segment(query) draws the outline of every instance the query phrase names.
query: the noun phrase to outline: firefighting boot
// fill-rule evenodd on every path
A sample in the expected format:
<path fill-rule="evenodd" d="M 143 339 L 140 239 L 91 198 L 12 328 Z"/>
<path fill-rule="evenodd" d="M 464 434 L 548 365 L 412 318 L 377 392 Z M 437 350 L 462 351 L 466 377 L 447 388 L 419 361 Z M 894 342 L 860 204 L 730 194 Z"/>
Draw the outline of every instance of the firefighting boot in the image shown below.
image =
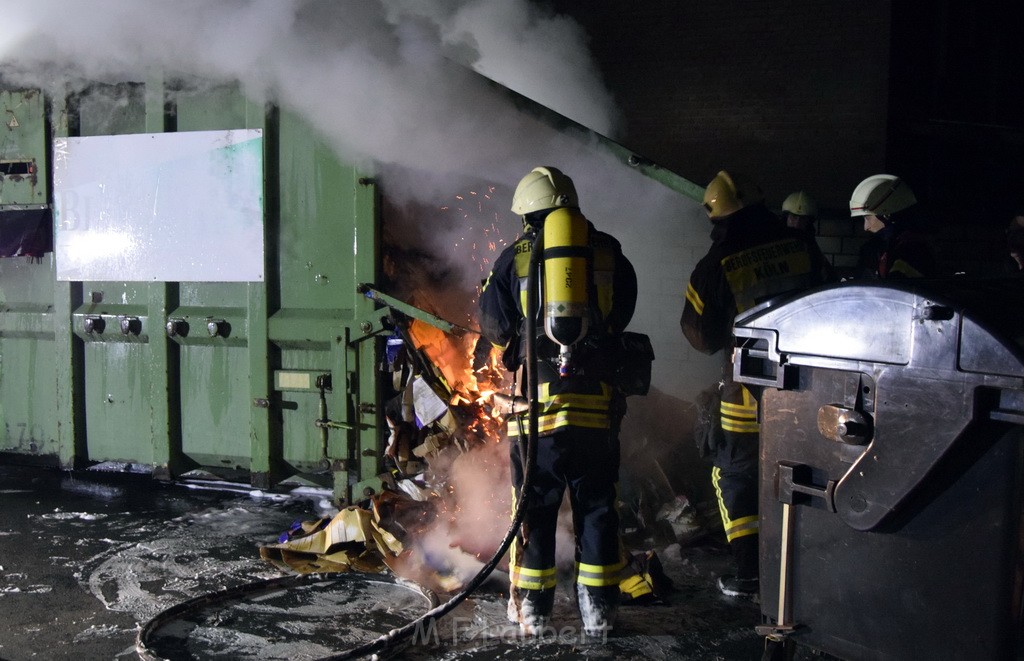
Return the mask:
<path fill-rule="evenodd" d="M 736 573 L 732 575 L 724 575 L 718 578 L 718 586 L 721 592 L 727 596 L 753 598 L 759 596 L 759 535 L 748 535 L 733 540 L 730 544 L 736 566 Z"/>
<path fill-rule="evenodd" d="M 554 603 L 554 590 L 525 590 L 511 587 L 507 611 L 508 620 L 514 624 L 518 624 L 521 632 L 526 635 L 533 636 L 542 635 L 549 623 Z"/>
<path fill-rule="evenodd" d="M 593 587 L 577 583 L 577 589 L 578 605 L 583 625 L 584 634 L 593 637 L 605 637 L 612 631 L 616 618 L 619 599 L 619 589 L 617 585 L 600 587 Z"/>

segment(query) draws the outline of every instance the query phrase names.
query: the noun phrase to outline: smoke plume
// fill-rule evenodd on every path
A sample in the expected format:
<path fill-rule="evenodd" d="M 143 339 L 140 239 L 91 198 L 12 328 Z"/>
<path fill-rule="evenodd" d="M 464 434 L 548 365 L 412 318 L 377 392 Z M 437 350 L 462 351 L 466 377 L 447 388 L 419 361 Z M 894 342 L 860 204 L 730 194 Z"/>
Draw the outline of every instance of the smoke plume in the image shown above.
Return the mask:
<path fill-rule="evenodd" d="M 154 70 L 218 82 L 239 81 L 249 98 L 271 101 L 299 113 L 318 129 L 346 160 L 374 170 L 393 164 L 449 176 L 481 173 L 496 181 L 505 181 L 536 160 L 552 133 L 515 109 L 501 90 L 487 82 L 488 77 L 605 135 L 614 131 L 616 112 L 587 51 L 583 30 L 568 18 L 547 14 L 525 0 L 424 3 L 395 0 L 183 0 L 172 3 L 150 0 L 84 0 L 70 3 L 59 0 L 42 0 L 5 7 L 0 30 L 0 58 L 7 78 L 58 91 L 76 77 L 101 82 L 143 81 Z"/>

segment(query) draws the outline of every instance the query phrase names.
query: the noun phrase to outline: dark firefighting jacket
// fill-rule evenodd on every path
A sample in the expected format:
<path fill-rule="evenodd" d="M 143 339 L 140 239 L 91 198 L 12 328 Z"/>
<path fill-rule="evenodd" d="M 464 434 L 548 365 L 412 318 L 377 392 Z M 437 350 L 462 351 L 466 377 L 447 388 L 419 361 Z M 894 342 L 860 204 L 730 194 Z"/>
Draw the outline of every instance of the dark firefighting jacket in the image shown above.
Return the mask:
<path fill-rule="evenodd" d="M 901 277 L 931 277 L 937 274 L 936 261 L 926 236 L 913 229 L 908 229 L 892 224 L 888 224 L 861 247 L 860 262 L 865 275 L 882 278 Z"/>
<path fill-rule="evenodd" d="M 683 333 L 694 348 L 705 353 L 712 354 L 731 345 L 733 321 L 736 315 L 773 296 L 814 286 L 824 281 L 826 270 L 821 252 L 812 246 L 806 234 L 787 227 L 765 207 L 760 205 L 744 208 L 714 224 L 712 232 L 712 246 L 692 272 L 687 288 L 684 307 L 680 322 Z"/>
<path fill-rule="evenodd" d="M 589 286 L 590 314 L 588 335 L 573 348 L 576 377 L 559 378 L 551 362 L 558 353 L 558 346 L 543 333 L 544 324 L 539 310 L 537 322 L 537 353 L 540 358 L 538 403 L 539 409 L 538 429 L 542 435 L 568 426 L 607 430 L 614 422 L 610 413 L 615 392 L 605 375 L 614 367 L 609 365 L 611 340 L 626 328 L 635 310 L 637 291 L 636 275 L 633 266 L 622 253 L 620 243 L 609 234 L 598 231 L 588 222 L 590 247 L 592 251 L 592 272 Z M 511 371 L 517 370 L 526 359 L 526 331 L 527 283 L 531 253 L 538 228 L 527 226 L 525 233 L 499 255 L 481 293 L 479 301 L 480 324 L 483 337 L 503 350 L 503 364 Z M 518 424 L 509 424 L 509 436 L 516 436 L 528 427 L 524 419 Z M 543 280 L 538 276 L 537 285 L 543 291 Z"/>

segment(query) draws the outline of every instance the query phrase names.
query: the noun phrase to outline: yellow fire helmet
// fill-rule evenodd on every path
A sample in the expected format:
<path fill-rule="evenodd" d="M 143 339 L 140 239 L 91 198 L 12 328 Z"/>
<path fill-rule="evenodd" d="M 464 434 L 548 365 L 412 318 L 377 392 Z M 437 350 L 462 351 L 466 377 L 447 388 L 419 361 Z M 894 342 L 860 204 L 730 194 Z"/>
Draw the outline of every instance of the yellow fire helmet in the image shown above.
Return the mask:
<path fill-rule="evenodd" d="M 520 181 L 514 193 L 511 210 L 515 214 L 523 216 L 533 212 L 565 207 L 579 207 L 577 194 L 573 181 L 566 175 L 556 168 L 548 166 L 535 168 Z"/>
<path fill-rule="evenodd" d="M 723 170 L 715 176 L 706 188 L 703 200 L 703 205 L 710 219 L 718 219 L 728 216 L 745 207 L 763 202 L 764 198 L 760 187 L 742 173 L 730 173 Z"/>
<path fill-rule="evenodd" d="M 851 217 L 872 215 L 879 216 L 888 216 L 916 204 L 916 198 L 908 185 L 895 175 L 881 174 L 865 178 L 853 191 L 850 202 Z"/>

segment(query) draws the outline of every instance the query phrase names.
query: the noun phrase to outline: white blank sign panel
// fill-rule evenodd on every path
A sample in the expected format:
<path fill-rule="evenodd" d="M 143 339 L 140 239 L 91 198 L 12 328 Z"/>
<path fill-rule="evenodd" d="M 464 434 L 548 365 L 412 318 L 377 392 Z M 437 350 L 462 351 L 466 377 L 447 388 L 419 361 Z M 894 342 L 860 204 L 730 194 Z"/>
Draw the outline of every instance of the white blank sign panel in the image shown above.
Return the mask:
<path fill-rule="evenodd" d="M 57 281 L 80 281 L 244 282 L 264 280 L 263 145 L 262 130 L 232 130 L 62 138 L 54 140 L 55 255 Z"/>

